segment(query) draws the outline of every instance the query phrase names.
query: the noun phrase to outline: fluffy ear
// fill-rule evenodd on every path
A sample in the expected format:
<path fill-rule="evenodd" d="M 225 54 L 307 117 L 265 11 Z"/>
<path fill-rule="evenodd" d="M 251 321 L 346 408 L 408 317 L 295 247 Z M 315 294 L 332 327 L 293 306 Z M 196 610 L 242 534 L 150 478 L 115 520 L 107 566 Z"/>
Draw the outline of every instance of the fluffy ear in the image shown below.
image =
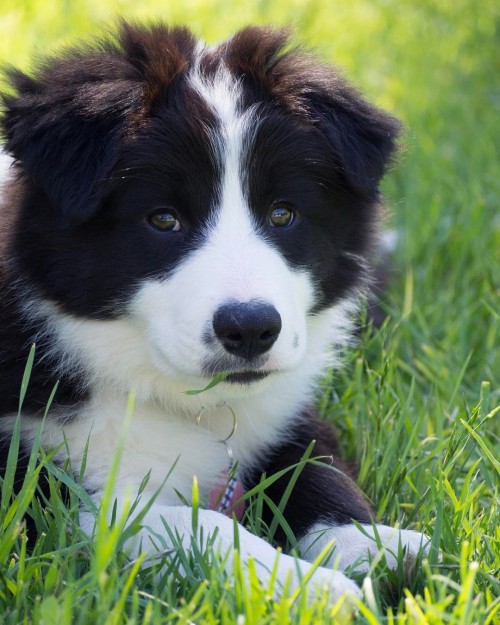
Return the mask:
<path fill-rule="evenodd" d="M 124 137 L 132 136 L 146 121 L 157 100 L 163 98 L 172 80 L 186 67 L 195 42 L 188 30 L 180 28 L 169 29 L 165 26 L 137 27 L 123 22 L 115 40 L 101 42 L 91 47 L 69 50 L 60 58 L 47 60 L 34 78 L 14 70 L 7 73 L 15 95 L 4 95 L 3 100 L 5 109 L 2 122 L 6 150 L 12 154 L 36 186 L 44 192 L 61 215 L 63 224 L 78 223 L 88 218 L 97 210 Z"/>
<path fill-rule="evenodd" d="M 124 62 L 102 51 L 92 57 L 85 57 L 83 53 L 74 53 L 71 58 L 51 62 L 34 78 L 13 70 L 8 73 L 15 94 L 3 96 L 4 110 L 2 124 L 6 150 L 17 160 L 36 187 L 43 191 L 60 214 L 63 226 L 84 221 L 97 210 L 106 178 L 114 163 L 116 148 L 122 137 L 129 110 L 140 94 L 138 83 L 127 80 Z"/>
<path fill-rule="evenodd" d="M 371 105 L 352 88 L 342 81 L 334 77 L 332 85 L 325 88 L 324 84 L 316 91 L 310 91 L 306 96 L 308 107 L 317 125 L 330 144 L 335 161 L 343 173 L 348 184 L 357 192 L 364 194 L 373 194 L 377 192 L 378 186 L 396 149 L 396 142 L 402 126 L 398 120 L 381 110 Z"/>
<path fill-rule="evenodd" d="M 224 46 L 231 53 L 227 55 L 234 68 L 235 73 L 243 75 L 247 81 L 251 81 L 256 92 L 259 84 L 272 99 L 300 117 L 307 117 L 328 140 L 331 157 L 336 168 L 343 172 L 347 185 L 357 193 L 376 193 L 378 185 L 396 148 L 396 141 L 400 131 L 400 123 L 393 117 L 371 105 L 354 89 L 348 85 L 334 69 L 317 61 L 315 57 L 302 48 L 290 46 L 288 31 L 257 27 L 249 27 L 238 33 Z"/>

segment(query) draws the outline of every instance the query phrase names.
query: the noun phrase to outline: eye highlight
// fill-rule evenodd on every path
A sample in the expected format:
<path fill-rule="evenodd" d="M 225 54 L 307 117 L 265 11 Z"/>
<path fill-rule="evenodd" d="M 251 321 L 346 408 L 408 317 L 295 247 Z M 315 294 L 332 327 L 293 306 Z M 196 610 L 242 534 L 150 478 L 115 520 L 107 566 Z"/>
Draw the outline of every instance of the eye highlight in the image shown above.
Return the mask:
<path fill-rule="evenodd" d="M 271 211 L 269 215 L 269 221 L 272 226 L 278 228 L 284 228 L 290 226 L 293 222 L 295 218 L 295 213 L 290 207 L 285 204 L 279 203 L 274 206 Z"/>
<path fill-rule="evenodd" d="M 155 229 L 162 232 L 176 232 L 181 229 L 181 225 L 174 211 L 166 209 L 158 209 L 147 217 L 148 223 Z"/>

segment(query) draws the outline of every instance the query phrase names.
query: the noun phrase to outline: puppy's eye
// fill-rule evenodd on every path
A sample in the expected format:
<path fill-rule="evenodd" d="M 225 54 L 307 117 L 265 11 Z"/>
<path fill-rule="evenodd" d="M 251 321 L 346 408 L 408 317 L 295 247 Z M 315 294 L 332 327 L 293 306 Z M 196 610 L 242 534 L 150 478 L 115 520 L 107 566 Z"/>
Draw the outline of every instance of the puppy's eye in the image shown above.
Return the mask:
<path fill-rule="evenodd" d="M 292 224 L 295 218 L 295 214 L 293 210 L 289 207 L 284 204 L 278 204 L 273 207 L 270 213 L 269 219 L 270 223 L 273 227 L 282 228 L 289 226 Z"/>
<path fill-rule="evenodd" d="M 174 211 L 172 211 L 165 209 L 160 209 L 150 214 L 147 219 L 151 226 L 157 230 L 164 232 L 175 232 L 181 229 L 180 223 Z"/>

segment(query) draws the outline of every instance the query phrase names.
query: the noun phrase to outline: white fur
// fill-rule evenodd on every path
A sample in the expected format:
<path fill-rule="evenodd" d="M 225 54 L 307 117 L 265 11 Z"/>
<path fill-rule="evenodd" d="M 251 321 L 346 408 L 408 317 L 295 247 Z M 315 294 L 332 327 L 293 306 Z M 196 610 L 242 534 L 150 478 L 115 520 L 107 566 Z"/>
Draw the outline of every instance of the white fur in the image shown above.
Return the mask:
<path fill-rule="evenodd" d="M 234 573 L 234 557 L 235 527 L 232 519 L 212 510 L 199 510 L 198 527 L 193 531 L 192 509 L 188 507 L 168 507 L 155 505 L 147 514 L 143 522 L 144 528 L 131 546 L 130 557 L 137 557 L 141 551 L 150 550 L 154 555 L 159 547 L 166 551 L 181 549 L 190 551 L 194 537 L 202 551 L 211 537 L 218 536 L 213 544 L 214 549 L 220 556 L 228 573 Z M 268 589 L 275 569 L 278 587 L 271 590 L 277 595 L 283 586 L 288 584 L 291 592 L 300 585 L 305 576 L 309 577 L 308 588 L 311 599 L 317 591 L 327 592 L 331 601 L 335 602 L 346 594 L 360 598 L 361 591 L 356 584 L 339 571 L 324 567 L 316 567 L 307 562 L 279 552 L 264 540 L 252 534 L 241 526 L 237 526 L 239 550 L 239 557 L 245 570 L 253 562 L 260 582 Z M 180 536 L 180 542 L 170 537 Z M 169 532 L 165 532 L 165 526 L 169 528 Z"/>
<path fill-rule="evenodd" d="M 9 172 L 12 162 L 12 158 L 0 149 L 0 183 L 5 180 L 8 176 Z"/>
<path fill-rule="evenodd" d="M 304 538 L 300 541 L 302 554 L 307 560 L 314 561 L 327 545 L 333 542 L 335 548 L 333 557 L 339 570 L 343 570 L 354 565 L 356 570 L 364 572 L 369 571 L 370 561 L 382 551 L 389 567 L 396 570 L 398 561 L 399 543 L 405 550 L 405 561 L 410 564 L 414 561 L 420 551 L 427 553 L 430 547 L 430 542 L 428 537 L 416 531 L 399 529 L 379 524 L 373 525 L 361 524 L 362 531 L 353 524 L 336 526 L 323 523 L 318 523 L 312 527 Z"/>

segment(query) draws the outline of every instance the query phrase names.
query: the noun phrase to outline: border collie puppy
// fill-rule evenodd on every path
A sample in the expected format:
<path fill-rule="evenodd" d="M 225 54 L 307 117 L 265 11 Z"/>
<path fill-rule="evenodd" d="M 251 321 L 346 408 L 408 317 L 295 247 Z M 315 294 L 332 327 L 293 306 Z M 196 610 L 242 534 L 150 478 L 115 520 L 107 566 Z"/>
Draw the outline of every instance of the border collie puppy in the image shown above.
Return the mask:
<path fill-rule="evenodd" d="M 349 339 L 379 212 L 379 183 L 394 151 L 399 125 L 392 117 L 369 104 L 333 70 L 290 45 L 285 32 L 250 26 L 216 47 L 207 47 L 184 28 L 122 26 L 116 39 L 70 50 L 43 63 L 34 76 L 10 70 L 11 92 L 4 96 L 3 134 L 10 163 L 0 211 L 0 466 L 4 467 L 19 400 L 19 389 L 30 345 L 36 343 L 35 361 L 21 421 L 23 455 L 28 454 L 52 389 L 60 383 L 41 437 L 45 449 L 58 448 L 55 462 L 69 461 L 77 473 L 87 453 L 83 484 L 98 505 L 121 435 L 125 442 L 114 491 L 119 511 L 125 509 L 127 497 L 150 474 L 142 500 L 160 490 L 129 550 L 155 552 L 153 534 L 162 535 L 167 546 L 176 533 L 188 550 L 192 539 L 192 513 L 177 494 L 189 500 L 195 475 L 206 507 L 198 512 L 204 538 L 218 530 L 216 543 L 232 569 L 234 499 L 261 479 L 298 463 L 314 439 L 313 455 L 323 462 L 306 463 L 283 511 L 288 524 L 301 542 L 304 561 L 282 553 L 240 526 L 239 553 L 244 564 L 253 559 L 261 581 L 267 584 L 276 561 L 279 581 L 291 576 L 294 585 L 328 543 L 335 541 L 338 570 L 319 567 L 312 576 L 313 586 L 328 586 L 332 598 L 361 591 L 341 571 L 377 552 L 371 509 L 348 476 L 329 428 L 317 419 L 312 409 L 317 381 Z M 427 540 L 420 533 L 375 526 L 392 564 L 400 540 L 410 561 Z M 267 488 L 268 497 L 278 506 L 293 470 Z M 125 433 L 126 405 L 131 391 L 137 396 L 131 423 Z M 95 518 L 85 509 L 81 515 L 82 528 L 91 534 Z M 205 388 L 218 373 L 226 378 L 197 396 L 186 391 Z M 232 467 L 234 475 L 221 497 L 216 496 Z M 264 521 L 270 524 L 273 511 L 264 509 Z M 22 457 L 16 479 L 22 480 Z"/>

